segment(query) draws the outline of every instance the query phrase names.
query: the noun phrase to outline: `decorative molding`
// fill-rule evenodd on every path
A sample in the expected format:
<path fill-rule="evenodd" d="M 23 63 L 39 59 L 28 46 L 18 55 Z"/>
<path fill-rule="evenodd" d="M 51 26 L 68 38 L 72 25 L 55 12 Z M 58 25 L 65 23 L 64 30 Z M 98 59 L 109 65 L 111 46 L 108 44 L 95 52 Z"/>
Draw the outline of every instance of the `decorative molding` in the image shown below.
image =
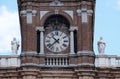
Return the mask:
<path fill-rule="evenodd" d="M 68 14 L 72 19 L 74 18 L 73 13 L 73 11 L 68 10 L 64 10 L 64 12 Z"/>
<path fill-rule="evenodd" d="M 36 15 L 37 11 L 35 10 L 28 9 L 26 10 L 21 10 L 20 12 L 20 16 L 26 16 L 28 14 L 26 13 L 31 13 L 34 17 Z"/>
<path fill-rule="evenodd" d="M 83 63 L 79 64 L 69 64 L 69 67 L 73 67 L 84 66 L 96 66 L 94 64 L 88 63 Z M 79 68 L 78 70 L 74 70 L 76 71 L 80 71 Z"/>
<path fill-rule="evenodd" d="M 55 0 L 48 5 L 50 6 L 63 6 L 64 4 L 58 0 Z"/>
<path fill-rule="evenodd" d="M 41 20 L 43 16 L 49 12 L 50 11 L 40 11 L 40 20 Z"/>
<path fill-rule="evenodd" d="M 19 65 L 23 67 L 24 66 L 38 66 L 38 64 L 32 63 L 27 63 Z"/>
<path fill-rule="evenodd" d="M 21 54 L 21 56 L 27 55 L 30 56 L 37 55 L 37 52 L 35 51 L 23 51 Z"/>
<path fill-rule="evenodd" d="M 88 16 L 92 16 L 93 12 L 93 10 L 88 10 L 85 8 L 81 8 L 83 9 L 77 9 L 78 16 L 81 16 L 82 18 L 82 23 L 87 23 L 88 21 Z"/>
<path fill-rule="evenodd" d="M 86 56 L 95 56 L 94 52 L 93 51 L 89 51 L 83 50 L 85 51 L 79 51 L 78 50 L 77 55 Z"/>
<path fill-rule="evenodd" d="M 15 56 L 11 55 L 1 55 L 0 57 L 1 59 L 0 60 L 1 62 L 0 67 L 20 67 L 20 65 L 23 66 L 31 66 L 29 65 L 33 66 L 46 67 L 72 67 L 83 66 L 87 65 L 85 66 L 89 65 L 92 66 L 92 64 L 91 63 L 87 63 L 75 64 L 70 64 L 66 66 L 47 66 L 44 64 L 39 64 L 31 63 L 21 64 L 20 61 L 20 56 L 19 55 Z M 114 67 L 120 67 L 120 63 L 119 60 L 120 62 L 120 57 L 115 55 L 107 55 L 103 56 L 99 55 L 96 55 L 95 62 L 95 67 L 105 67 L 109 68 Z M 41 56 L 42 55 L 35 55 L 40 57 L 41 57 Z M 31 56 L 35 56 L 32 54 L 31 54 Z M 57 56 L 55 57 L 61 57 L 59 56 L 55 55 Z M 69 57 L 67 55 L 64 57 Z M 33 53 L 34 51 L 33 52 L 31 51 L 30 53 Z M 75 57 L 77 56 L 75 55 L 74 55 Z M 50 56 L 51 58 L 53 57 L 51 56 Z M 42 56 L 43 57 L 44 57 L 46 56 Z M 65 56 L 60 56 L 63 57 Z M 24 53 L 26 53 L 25 51 Z"/>
<path fill-rule="evenodd" d="M 36 10 L 26 9 L 28 10 L 21 10 L 20 12 L 20 16 L 28 16 L 26 17 L 27 19 L 26 18 L 27 24 L 32 24 L 32 16 L 36 16 L 37 12 Z"/>
<path fill-rule="evenodd" d="M 88 63 L 80 63 L 82 64 L 77 64 L 77 66 L 96 66 L 94 64 Z"/>
<path fill-rule="evenodd" d="M 45 57 L 68 57 L 68 54 L 56 54 L 58 55 L 53 54 L 49 54 L 47 55 L 46 53 Z"/>
<path fill-rule="evenodd" d="M 88 63 L 83 63 L 79 64 L 75 64 L 63 65 L 50 65 L 40 64 L 37 66 L 44 67 L 72 67 L 85 66 L 96 66 L 94 64 Z M 78 69 L 78 71 L 79 71 L 79 70 Z"/>

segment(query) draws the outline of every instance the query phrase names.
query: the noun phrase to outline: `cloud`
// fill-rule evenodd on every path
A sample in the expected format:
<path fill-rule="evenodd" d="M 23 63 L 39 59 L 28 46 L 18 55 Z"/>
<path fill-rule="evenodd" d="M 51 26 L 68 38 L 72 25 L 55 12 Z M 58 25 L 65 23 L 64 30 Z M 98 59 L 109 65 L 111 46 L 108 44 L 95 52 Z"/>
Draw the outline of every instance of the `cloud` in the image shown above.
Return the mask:
<path fill-rule="evenodd" d="M 105 7 L 110 10 L 115 10 L 120 11 L 120 0 L 104 0 L 106 1 L 102 2 L 103 3 L 99 5 L 103 8 L 103 5 L 105 9 Z M 99 0 L 97 1 L 101 1 L 103 0 Z M 98 4 L 99 4 L 99 3 L 98 2 Z"/>
<path fill-rule="evenodd" d="M 116 5 L 116 9 L 119 10 L 120 10 L 120 0 L 117 0 Z"/>
<path fill-rule="evenodd" d="M 118 0 L 117 3 L 117 4 L 120 9 L 120 0 Z"/>
<path fill-rule="evenodd" d="M 4 6 L 0 6 L 0 54 L 6 52 L 4 53 L 8 53 L 8 55 L 11 51 L 11 40 L 14 38 L 12 37 L 16 37 L 19 41 L 20 39 L 20 35 L 19 26 L 19 22 L 18 13 L 16 12 L 12 12 L 8 11 L 6 7 Z"/>

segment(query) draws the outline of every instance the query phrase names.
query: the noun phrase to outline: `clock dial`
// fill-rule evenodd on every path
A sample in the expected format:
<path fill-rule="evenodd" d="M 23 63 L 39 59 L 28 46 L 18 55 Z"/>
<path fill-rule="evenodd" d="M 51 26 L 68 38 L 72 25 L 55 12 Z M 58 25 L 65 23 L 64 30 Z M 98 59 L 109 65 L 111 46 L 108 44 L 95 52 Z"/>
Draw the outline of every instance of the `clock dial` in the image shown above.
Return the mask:
<path fill-rule="evenodd" d="M 68 36 L 64 33 L 60 31 L 53 31 L 48 34 L 47 35 L 45 39 L 45 44 L 48 49 L 53 52 L 59 52 L 63 51 L 67 48 L 69 44 L 69 40 Z"/>

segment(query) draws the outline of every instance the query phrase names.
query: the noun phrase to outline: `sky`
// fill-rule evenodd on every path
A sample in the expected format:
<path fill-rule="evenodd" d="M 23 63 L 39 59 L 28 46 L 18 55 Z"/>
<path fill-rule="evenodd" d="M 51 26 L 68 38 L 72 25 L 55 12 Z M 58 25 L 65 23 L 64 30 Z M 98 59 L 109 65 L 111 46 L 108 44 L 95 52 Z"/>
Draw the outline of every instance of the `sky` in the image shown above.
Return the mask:
<path fill-rule="evenodd" d="M 120 56 L 120 0 L 96 0 L 95 16 L 94 33 L 94 51 L 96 55 L 98 54 L 97 43 L 100 37 L 104 37 L 103 38 L 106 43 L 106 47 L 105 52 L 106 55 L 116 55 Z M 18 15 L 17 0 L 0 0 L 0 55 L 10 55 L 11 53 L 11 41 L 12 41 L 14 37 L 20 42 L 21 41 L 20 32 L 19 18 Z M 19 48 L 18 54 L 20 54 L 21 50 L 21 48 Z"/>

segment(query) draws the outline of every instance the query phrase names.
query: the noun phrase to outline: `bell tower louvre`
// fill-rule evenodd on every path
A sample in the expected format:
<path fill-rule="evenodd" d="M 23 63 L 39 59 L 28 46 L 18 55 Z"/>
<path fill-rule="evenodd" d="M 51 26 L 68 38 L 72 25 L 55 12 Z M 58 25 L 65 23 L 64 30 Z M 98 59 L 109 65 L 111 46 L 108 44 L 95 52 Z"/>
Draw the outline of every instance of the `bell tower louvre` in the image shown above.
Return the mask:
<path fill-rule="evenodd" d="M 36 79 L 35 73 L 39 73 L 38 72 L 39 69 L 41 74 L 37 77 L 43 78 L 47 78 L 54 79 L 58 78 L 71 79 L 94 79 L 94 74 L 95 76 L 94 70 L 95 64 L 94 66 L 95 56 L 93 49 L 94 22 L 95 8 L 95 0 L 18 0 L 19 15 L 20 21 L 22 43 L 21 62 L 21 67 L 26 70 L 33 69 L 35 70 L 34 73 L 32 71 L 30 72 L 34 75 L 34 79 Z M 27 79 L 30 77 L 29 76 L 25 78 Z"/>

